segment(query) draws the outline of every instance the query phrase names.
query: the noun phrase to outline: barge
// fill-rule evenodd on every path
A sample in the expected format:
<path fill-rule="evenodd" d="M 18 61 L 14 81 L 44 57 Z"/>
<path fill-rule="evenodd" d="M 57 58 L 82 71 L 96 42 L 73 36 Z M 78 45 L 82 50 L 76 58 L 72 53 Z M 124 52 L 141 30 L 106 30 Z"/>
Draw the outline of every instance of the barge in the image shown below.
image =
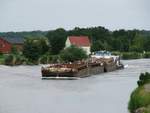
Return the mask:
<path fill-rule="evenodd" d="M 114 71 L 118 69 L 122 69 L 124 67 L 123 64 L 120 63 L 120 57 L 116 56 L 109 55 L 105 53 L 96 53 L 95 55 L 91 55 L 91 56 L 92 57 L 85 61 L 81 61 L 72 63 L 56 64 L 51 64 L 48 66 L 44 67 L 43 66 L 41 70 L 42 74 L 42 79 L 77 79 L 85 77 L 102 73 L 107 72 Z M 102 54 L 103 56 L 100 55 Z"/>

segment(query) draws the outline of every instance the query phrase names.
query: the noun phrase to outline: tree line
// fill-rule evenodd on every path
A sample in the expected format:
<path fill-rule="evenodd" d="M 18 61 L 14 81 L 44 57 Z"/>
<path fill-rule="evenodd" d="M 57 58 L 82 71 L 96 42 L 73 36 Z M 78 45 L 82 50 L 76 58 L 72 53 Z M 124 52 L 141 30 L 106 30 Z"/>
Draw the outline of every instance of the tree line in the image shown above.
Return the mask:
<path fill-rule="evenodd" d="M 111 31 L 103 27 L 99 26 L 100 27 L 81 28 L 77 27 L 71 30 L 66 30 L 62 28 L 59 28 L 55 30 L 45 31 L 40 31 L 22 32 L 14 32 L 0 33 L 0 36 L 8 36 L 13 38 L 14 37 L 22 37 L 43 38 L 47 38 L 49 42 L 52 54 L 59 54 L 62 49 L 64 48 L 66 39 L 67 39 L 67 36 L 75 35 L 77 36 L 84 35 L 89 36 L 90 39 L 92 44 L 91 51 L 105 50 L 114 51 L 129 52 L 136 51 L 134 52 L 150 51 L 150 31 L 138 30 L 126 30 L 122 29 L 113 31 Z"/>
<path fill-rule="evenodd" d="M 93 51 L 106 50 L 111 51 L 130 52 L 137 52 L 150 51 L 150 31 L 131 30 L 127 30 L 121 29 L 122 30 L 111 31 L 103 27 L 99 27 L 83 28 L 79 28 L 77 27 L 72 30 L 66 31 L 65 29 L 61 28 L 51 31 L 48 32 L 46 36 L 48 38 L 51 48 L 51 52 L 54 54 L 59 54 L 59 53 L 64 47 L 67 36 L 77 35 L 76 36 L 84 35 L 89 36 L 90 40 L 92 44 L 91 49 L 92 53 Z"/>
<path fill-rule="evenodd" d="M 123 29 L 112 31 L 100 26 L 98 27 L 82 28 L 77 27 L 71 30 L 66 30 L 62 28 L 59 28 L 55 30 L 45 31 L 41 31 L 21 32 L 16 32 L 0 33 L 0 36 L 18 37 L 20 38 L 21 37 L 25 38 L 23 53 L 23 55 L 32 61 L 35 61 L 42 57 L 46 54 L 47 55 L 57 55 L 61 54 L 63 49 L 64 49 L 67 36 L 79 36 L 84 35 L 89 37 L 92 45 L 91 46 L 91 50 L 92 52 L 102 50 L 114 51 L 125 52 L 139 52 L 150 51 L 150 31 L 138 30 L 125 30 Z M 68 57 L 68 58 L 71 56 L 66 56 L 63 58 Z M 59 58 L 55 58 L 53 59 L 57 59 Z M 73 48 L 69 49 L 70 50 Z"/>

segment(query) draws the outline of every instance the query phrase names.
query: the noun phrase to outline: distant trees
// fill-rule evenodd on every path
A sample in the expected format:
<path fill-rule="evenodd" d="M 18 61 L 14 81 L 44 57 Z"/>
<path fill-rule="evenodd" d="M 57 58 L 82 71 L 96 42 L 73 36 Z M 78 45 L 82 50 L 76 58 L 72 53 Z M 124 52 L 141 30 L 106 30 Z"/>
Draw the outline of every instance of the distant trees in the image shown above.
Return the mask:
<path fill-rule="evenodd" d="M 22 38 L 29 37 L 24 41 L 23 51 L 18 51 L 17 47 L 13 46 L 11 50 L 11 53 L 3 60 L 5 64 L 16 65 L 23 63 L 28 64 L 34 64 L 38 63 L 38 61 L 42 63 L 55 63 L 60 60 L 67 62 L 84 59 L 84 58 L 87 58 L 86 52 L 81 49 L 74 46 L 64 49 L 67 36 L 79 36 L 83 35 L 89 37 L 91 42 L 91 52 L 102 50 L 106 50 L 111 51 L 118 53 L 119 53 L 120 50 L 123 59 L 136 58 L 149 58 L 150 56 L 150 31 L 131 30 L 127 30 L 121 29 L 122 30 L 111 31 L 103 27 L 99 26 L 100 27 L 81 28 L 77 27 L 71 30 L 66 31 L 65 29 L 61 28 L 55 29 L 57 30 L 46 31 L 42 31 L 20 32 L 15 32 L 1 33 L 0 31 L 0 36 L 3 37 L 17 37 Z M 0 57 L 3 57 L 2 53 L 0 53 Z"/>
<path fill-rule="evenodd" d="M 124 30 L 124 29 L 113 31 L 109 31 L 108 29 L 98 26 L 100 27 L 82 28 L 77 27 L 72 30 L 66 31 L 64 29 L 60 28 L 53 31 L 49 31 L 47 35 L 51 48 L 52 55 L 53 54 L 59 54 L 60 51 L 64 48 L 66 39 L 68 35 L 69 36 L 76 35 L 76 36 L 85 35 L 89 37 L 91 41 L 92 44 L 91 49 L 92 53 L 93 51 L 104 50 L 113 51 L 130 52 L 135 52 L 150 51 L 150 33 L 145 31 L 133 30 Z"/>
<path fill-rule="evenodd" d="M 23 55 L 27 58 L 30 60 L 28 61 L 37 61 L 39 58 L 41 56 L 47 52 L 48 52 L 49 48 L 49 45 L 47 39 L 43 38 L 27 38 L 24 43 L 23 51 Z"/>
<path fill-rule="evenodd" d="M 87 58 L 86 52 L 81 48 L 79 48 L 75 46 L 71 45 L 73 46 L 71 46 L 67 48 L 62 51 L 61 50 L 60 56 L 62 60 L 67 62 L 71 62 L 84 59 Z"/>
<path fill-rule="evenodd" d="M 104 49 L 103 45 L 101 41 L 96 41 L 98 42 L 93 42 L 91 46 L 91 52 L 97 51 L 104 50 Z"/>
<path fill-rule="evenodd" d="M 129 51 L 142 52 L 144 51 L 144 47 L 146 39 L 145 41 L 145 38 L 141 35 L 136 35 L 134 39 L 133 38 L 133 42 L 131 46 L 130 45 L 130 50 Z"/>
<path fill-rule="evenodd" d="M 94 51 L 105 49 L 107 50 L 116 51 L 128 52 L 133 51 L 137 52 L 146 51 L 150 51 L 150 31 L 146 31 L 142 30 L 143 31 L 137 30 L 126 30 L 122 29 L 114 31 L 111 31 L 103 27 L 99 26 L 97 27 L 81 28 L 77 27 L 71 30 L 66 31 L 65 29 L 61 28 L 55 30 L 47 31 L 40 31 L 22 32 L 16 32 L 0 33 L 0 36 L 5 37 L 23 37 L 43 37 L 44 39 L 45 35 L 48 39 L 50 46 L 52 55 L 53 54 L 59 54 L 60 52 L 64 47 L 67 36 L 74 35 L 78 35 L 76 36 L 83 35 L 89 36 L 89 37 L 92 43 L 92 47 L 91 50 Z M 143 46 L 144 43 L 144 48 Z"/>

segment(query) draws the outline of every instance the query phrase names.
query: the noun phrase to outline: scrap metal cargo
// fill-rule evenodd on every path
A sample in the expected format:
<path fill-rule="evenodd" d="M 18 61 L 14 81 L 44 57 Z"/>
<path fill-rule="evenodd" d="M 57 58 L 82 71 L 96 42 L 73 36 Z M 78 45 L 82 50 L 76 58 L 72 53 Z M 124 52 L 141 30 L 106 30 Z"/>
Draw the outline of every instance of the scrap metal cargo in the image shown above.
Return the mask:
<path fill-rule="evenodd" d="M 50 65 L 46 67 L 42 67 L 41 71 L 42 73 L 42 78 L 45 79 L 49 78 L 52 79 L 76 79 L 89 76 L 92 75 L 94 75 L 106 72 L 114 71 L 118 69 L 122 69 L 123 68 L 123 64 L 121 64 L 119 56 L 114 56 L 109 52 L 102 51 L 95 54 L 96 55 L 91 55 L 91 58 L 87 59 L 88 60 L 73 62 L 74 63 L 50 64 Z"/>

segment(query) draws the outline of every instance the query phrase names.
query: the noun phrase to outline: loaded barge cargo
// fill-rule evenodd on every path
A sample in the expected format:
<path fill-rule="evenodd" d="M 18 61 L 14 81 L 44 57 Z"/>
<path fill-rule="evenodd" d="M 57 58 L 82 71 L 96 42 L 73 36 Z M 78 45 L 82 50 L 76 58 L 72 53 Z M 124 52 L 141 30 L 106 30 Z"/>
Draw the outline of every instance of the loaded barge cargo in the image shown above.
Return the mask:
<path fill-rule="evenodd" d="M 124 67 L 123 64 L 120 63 L 120 59 L 119 57 L 110 55 L 110 57 L 106 56 L 101 57 L 98 55 L 94 55 L 90 57 L 92 58 L 87 59 L 89 60 L 87 61 L 82 61 L 74 63 L 56 64 L 50 64 L 50 65 L 46 67 L 42 67 L 41 71 L 42 73 L 42 79 L 77 79 L 85 77 L 102 73 L 107 72 L 114 71 L 118 69 L 122 69 Z"/>

